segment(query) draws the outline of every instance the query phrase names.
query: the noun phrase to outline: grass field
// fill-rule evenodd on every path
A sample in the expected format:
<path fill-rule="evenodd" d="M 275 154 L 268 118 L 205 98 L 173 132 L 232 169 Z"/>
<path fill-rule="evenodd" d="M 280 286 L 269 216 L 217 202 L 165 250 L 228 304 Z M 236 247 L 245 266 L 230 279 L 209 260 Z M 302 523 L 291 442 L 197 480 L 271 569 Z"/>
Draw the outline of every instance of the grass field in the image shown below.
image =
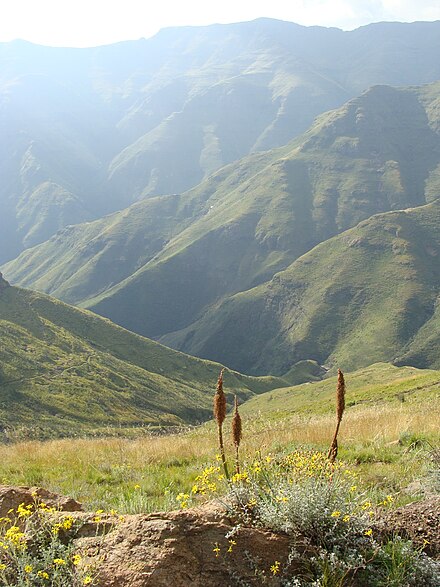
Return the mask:
<path fill-rule="evenodd" d="M 34 441 L 0 446 L 0 480 L 5 484 L 41 485 L 57 492 L 71 495 L 92 509 L 116 509 L 121 512 L 141 512 L 178 507 L 175 497 L 181 491 L 189 491 L 196 476 L 207 465 L 216 462 L 216 433 L 212 422 L 178 434 L 161 436 L 146 436 L 133 439 L 118 438 L 100 439 L 68 439 L 39 442 Z M 429 452 L 440 445 L 438 425 L 440 398 L 433 381 L 440 376 L 438 372 L 393 367 L 381 364 L 347 376 L 347 407 L 342 423 L 339 439 L 339 458 L 350 463 L 371 492 L 392 493 L 398 504 L 415 499 L 431 488 Z M 334 405 L 335 377 L 325 381 L 267 393 L 242 405 L 243 430 L 242 459 L 252 460 L 256 453 L 274 454 L 300 448 L 324 450 L 328 448 L 335 424 Z M 233 448 L 228 436 L 227 451 L 232 460 Z M 305 396 L 303 388 L 314 391 Z M 405 393 L 406 400 L 402 401 L 400 393 Z M 230 392 L 225 381 L 225 392 Z M 283 409 L 276 407 L 278 400 Z M 384 395 L 383 386 L 389 390 Z"/>

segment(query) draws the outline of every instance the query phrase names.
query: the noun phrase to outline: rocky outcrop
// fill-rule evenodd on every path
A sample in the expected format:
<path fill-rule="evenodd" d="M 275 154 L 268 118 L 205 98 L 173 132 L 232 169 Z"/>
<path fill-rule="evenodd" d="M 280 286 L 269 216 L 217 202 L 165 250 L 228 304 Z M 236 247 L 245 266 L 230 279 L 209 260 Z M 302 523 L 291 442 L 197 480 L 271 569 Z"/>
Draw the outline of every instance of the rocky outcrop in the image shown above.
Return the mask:
<path fill-rule="evenodd" d="M 15 487 L 0 485 L 0 517 L 6 517 L 11 510 L 16 511 L 20 504 L 28 505 L 38 503 L 44 503 L 49 507 L 53 507 L 58 510 L 70 512 L 81 511 L 83 507 L 78 502 L 68 497 L 61 496 L 44 489 L 36 487 L 27 487 L 23 486 Z"/>
<path fill-rule="evenodd" d="M 225 587 L 231 585 L 242 585 L 257 586 L 263 584 L 264 577 L 271 578 L 270 585 L 278 585 L 278 580 L 270 570 L 277 560 L 285 567 L 290 547 L 288 537 L 252 528 L 241 528 L 235 533 L 233 524 L 222 512 L 211 507 L 145 515 L 128 516 L 103 538 L 83 538 L 78 544 L 83 553 L 91 553 L 91 562 L 100 560 L 99 587 Z"/>
<path fill-rule="evenodd" d="M 70 511 L 72 516 L 82 522 L 76 545 L 84 560 L 98 571 L 97 587 L 226 587 L 238 585 L 254 586 L 267 585 L 276 586 L 280 584 L 278 574 L 273 572 L 279 560 L 279 568 L 286 571 L 292 543 L 288 536 L 255 528 L 237 527 L 222 508 L 212 504 L 188 510 L 123 516 L 82 512 L 80 504 L 71 499 L 62 497 L 42 489 L 0 486 L 0 515 L 22 503 L 31 503 L 35 498 L 64 511 Z M 440 558 L 440 496 L 388 512 L 382 519 L 383 533 L 398 533 L 411 539 L 434 558 Z M 307 557 L 313 553 L 310 548 L 295 542 L 295 550 Z M 289 576 L 295 576 L 295 567 L 289 567 Z"/>
<path fill-rule="evenodd" d="M 388 512 L 382 516 L 381 525 L 387 534 L 397 534 L 412 541 L 416 546 L 421 548 L 430 556 L 434 558 L 440 559 L 440 496 L 436 496 L 419 502 L 415 502 Z"/>

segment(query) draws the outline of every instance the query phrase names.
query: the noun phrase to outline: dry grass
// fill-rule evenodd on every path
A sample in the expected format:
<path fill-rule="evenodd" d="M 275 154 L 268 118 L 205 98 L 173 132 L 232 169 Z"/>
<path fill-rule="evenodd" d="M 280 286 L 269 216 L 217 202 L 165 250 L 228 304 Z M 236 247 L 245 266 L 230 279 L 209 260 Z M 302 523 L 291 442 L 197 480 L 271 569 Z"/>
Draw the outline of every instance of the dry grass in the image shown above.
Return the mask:
<path fill-rule="evenodd" d="M 35 441 L 0 446 L 0 479 L 6 484 L 42 485 L 50 489 L 72 495 L 91 507 L 114 507 L 129 510 L 131 501 L 146 510 L 174 506 L 173 496 L 180 491 L 187 489 L 202 466 L 215 460 L 216 446 L 215 423 L 179 434 L 145 437 L 133 440 L 119 438 L 59 440 L 40 442 Z M 429 403 L 388 405 L 364 407 L 357 405 L 346 410 L 339 434 L 341 458 L 357 464 L 368 481 L 382 483 L 381 476 L 394 488 L 411 481 L 422 474 L 422 461 L 419 457 L 411 459 L 409 438 L 424 439 L 435 445 L 439 443 L 438 420 L 438 403 Z M 244 418 L 242 447 L 245 459 L 254 455 L 256 451 L 271 452 L 303 446 L 325 450 L 334 432 L 334 415 L 314 417 L 296 416 L 270 421 L 263 415 Z M 231 463 L 234 455 L 234 445 L 229 440 L 226 450 Z"/>

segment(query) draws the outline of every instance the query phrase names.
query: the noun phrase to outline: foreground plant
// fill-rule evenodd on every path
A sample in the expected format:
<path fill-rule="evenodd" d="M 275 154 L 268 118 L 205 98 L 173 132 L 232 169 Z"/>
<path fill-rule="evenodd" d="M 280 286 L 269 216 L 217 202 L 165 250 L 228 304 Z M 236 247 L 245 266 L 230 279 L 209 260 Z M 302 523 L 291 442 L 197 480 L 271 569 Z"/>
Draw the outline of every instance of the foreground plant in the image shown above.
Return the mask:
<path fill-rule="evenodd" d="M 336 395 L 336 405 L 337 423 L 335 431 L 328 454 L 329 461 L 333 463 L 336 459 L 338 451 L 338 444 L 337 439 L 341 422 L 345 408 L 345 383 L 344 376 L 341 370 L 338 368 L 337 388 Z"/>
<path fill-rule="evenodd" d="M 11 510 L 8 517 L 0 519 L 0 584 L 5 587 L 37 587 L 50 585 L 52 587 L 77 587 L 85 585 L 93 585 L 95 581 L 93 571 L 83 561 L 81 555 L 75 552 L 73 542 L 82 523 L 70 515 L 64 515 L 42 503 L 20 504 L 16 511 Z"/>
<path fill-rule="evenodd" d="M 234 416 L 233 414 L 231 429 L 232 427 L 232 439 L 235 449 L 235 470 L 236 474 L 240 474 L 239 448 L 242 437 L 242 424 L 240 415 L 238 409 L 238 403 L 237 396 L 235 396 L 234 405 Z"/>
<path fill-rule="evenodd" d="M 240 525 L 250 525 L 288 534 L 292 539 L 292 543 L 302 548 L 300 554 L 293 548 L 288 561 L 279 562 L 277 568 L 280 584 L 289 587 L 323 586 L 330 587 L 438 587 L 440 583 L 440 566 L 407 541 L 397 537 L 383 538 L 376 529 L 375 520 L 379 508 L 390 507 L 393 502 L 392 495 L 375 504 L 361 489 L 357 475 L 342 462 L 331 463 L 325 453 L 296 451 L 285 455 L 258 457 L 243 467 L 241 473 L 233 477 L 223 502 Z M 239 540 L 239 530 L 234 539 Z M 296 571 L 292 577 L 292 567 Z"/>
<path fill-rule="evenodd" d="M 225 452 L 223 438 L 223 425 L 226 415 L 226 397 L 223 390 L 223 375 L 224 369 L 222 369 L 218 379 L 216 392 L 214 398 L 214 417 L 217 423 L 218 437 L 219 448 L 223 467 L 226 478 L 229 479 L 229 475 Z"/>

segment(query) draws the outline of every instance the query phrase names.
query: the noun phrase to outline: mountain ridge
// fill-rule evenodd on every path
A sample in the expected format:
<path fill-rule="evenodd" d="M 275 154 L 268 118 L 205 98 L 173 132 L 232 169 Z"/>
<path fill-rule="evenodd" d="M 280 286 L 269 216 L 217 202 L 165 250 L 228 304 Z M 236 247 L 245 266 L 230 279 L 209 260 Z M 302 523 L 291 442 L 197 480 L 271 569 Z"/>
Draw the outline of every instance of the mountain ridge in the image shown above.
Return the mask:
<path fill-rule="evenodd" d="M 162 31 L 153 38 L 88 49 L 48 48 L 25 43 L 0 44 L 0 149 L 3 184 L 0 194 L 0 263 L 15 257 L 24 248 L 42 242 L 66 225 L 98 218 L 126 207 L 140 198 L 182 192 L 193 187 L 221 167 L 251 153 L 281 146 L 306 130 L 316 115 L 338 106 L 375 83 L 402 85 L 428 83 L 440 78 L 439 23 L 372 25 L 350 32 L 263 19 L 252 22 Z M 415 54 L 413 46 L 421 47 Z"/>
<path fill-rule="evenodd" d="M 162 338 L 165 343 L 198 355 L 240 363 L 250 372 L 284 372 L 297 361 L 307 358 L 326 366 L 331 372 L 337 367 L 351 371 L 381 361 L 423 368 L 438 368 L 440 364 L 435 353 L 439 339 L 438 302 L 440 294 L 439 268 L 435 261 L 440 253 L 438 236 L 440 220 L 440 198 L 422 207 L 374 215 L 357 226 L 318 245 L 268 282 L 248 291 L 236 294 L 214 306 L 196 323 L 189 328 Z M 221 336 L 222 345 L 215 344 Z"/>
<path fill-rule="evenodd" d="M 218 171 L 197 187 L 184 194 L 145 199 L 125 210 L 93 223 L 64 229 L 49 241 L 26 252 L 4 267 L 5 274 L 15 283 L 43 290 L 106 316 L 130 329 L 196 355 L 209 356 L 217 350 L 197 342 L 195 327 L 203 323 L 204 315 L 214 316 L 215 309 L 240 294 L 266 283 L 316 246 L 354 227 L 378 213 L 423 205 L 434 200 L 440 192 L 439 82 L 425 86 L 404 88 L 376 86 L 336 110 L 321 115 L 307 132 L 287 145 L 271 151 L 251 155 Z M 310 359 L 323 363 L 325 356 L 300 355 L 276 370 L 278 374 L 288 371 L 294 362 Z M 255 364 L 246 360 L 241 370 L 255 369 Z M 237 369 L 241 349 L 231 360 Z M 215 343 L 221 348 L 224 343 L 223 336 L 218 336 Z M 260 348 L 257 335 L 249 346 Z M 259 373 L 271 371 L 271 366 L 266 364 Z"/>

